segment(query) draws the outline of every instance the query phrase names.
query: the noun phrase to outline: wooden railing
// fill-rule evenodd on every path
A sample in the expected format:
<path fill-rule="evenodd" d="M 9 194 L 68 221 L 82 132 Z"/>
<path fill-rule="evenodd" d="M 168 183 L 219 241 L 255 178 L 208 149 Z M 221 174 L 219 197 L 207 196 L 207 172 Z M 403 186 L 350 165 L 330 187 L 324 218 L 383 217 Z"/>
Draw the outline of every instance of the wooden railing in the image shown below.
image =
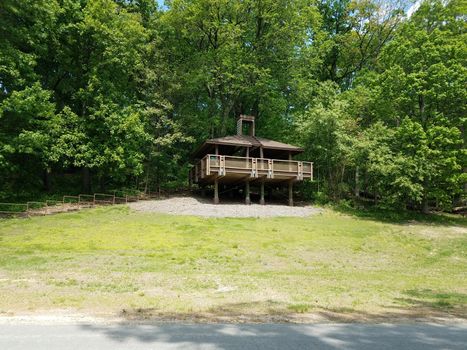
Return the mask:
<path fill-rule="evenodd" d="M 198 162 L 192 170 L 191 175 L 192 181 L 196 182 L 208 176 L 215 175 L 222 177 L 231 174 L 243 174 L 248 175 L 252 178 L 267 177 L 265 178 L 272 179 L 280 177 L 295 178 L 296 180 L 313 179 L 313 163 L 301 161 L 272 159 L 264 158 L 243 157 L 218 155 L 208 154 Z"/>

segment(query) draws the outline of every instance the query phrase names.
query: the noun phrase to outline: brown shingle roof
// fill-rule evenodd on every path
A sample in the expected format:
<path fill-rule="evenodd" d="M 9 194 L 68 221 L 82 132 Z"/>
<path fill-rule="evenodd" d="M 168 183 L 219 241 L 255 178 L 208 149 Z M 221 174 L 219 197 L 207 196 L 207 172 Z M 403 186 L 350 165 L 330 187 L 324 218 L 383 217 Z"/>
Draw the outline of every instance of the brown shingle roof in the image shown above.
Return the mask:
<path fill-rule="evenodd" d="M 234 135 L 223 137 L 210 139 L 206 141 L 194 152 L 193 156 L 204 156 L 203 152 L 211 145 L 240 146 L 238 147 L 263 147 L 263 149 L 268 149 L 288 151 L 295 153 L 295 154 L 303 152 L 302 148 L 292 145 L 280 142 L 259 137 L 244 135 Z"/>

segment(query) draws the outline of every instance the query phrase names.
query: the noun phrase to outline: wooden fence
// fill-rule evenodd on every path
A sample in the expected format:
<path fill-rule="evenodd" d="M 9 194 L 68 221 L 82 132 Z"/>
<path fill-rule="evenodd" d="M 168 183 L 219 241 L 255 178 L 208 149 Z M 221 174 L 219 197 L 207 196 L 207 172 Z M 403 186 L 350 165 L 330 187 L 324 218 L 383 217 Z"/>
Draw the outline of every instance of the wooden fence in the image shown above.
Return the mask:
<path fill-rule="evenodd" d="M 91 195 L 87 194 L 79 194 L 78 196 L 66 195 L 62 197 L 62 200 L 30 201 L 26 203 L 0 203 L 0 218 L 5 217 L 28 217 L 38 215 L 45 215 L 64 212 L 76 211 L 85 208 L 91 208 L 97 206 L 126 204 L 130 202 L 135 202 L 141 200 L 146 200 L 159 197 L 159 195 L 152 193 L 145 194 L 143 193 L 139 193 L 135 195 L 129 195 L 118 193 L 121 196 L 117 196 L 117 191 L 113 194 L 96 193 Z"/>

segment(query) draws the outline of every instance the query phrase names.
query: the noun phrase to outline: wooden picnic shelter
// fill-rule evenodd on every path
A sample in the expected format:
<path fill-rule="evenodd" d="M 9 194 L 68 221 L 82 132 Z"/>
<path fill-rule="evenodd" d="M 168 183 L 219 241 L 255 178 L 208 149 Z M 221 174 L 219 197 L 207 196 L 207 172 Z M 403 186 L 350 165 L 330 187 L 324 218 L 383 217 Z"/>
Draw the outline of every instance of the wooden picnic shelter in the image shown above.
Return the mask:
<path fill-rule="evenodd" d="M 302 148 L 292 145 L 255 136 L 255 116 L 240 115 L 237 121 L 237 134 L 218 138 L 209 139 L 199 146 L 192 155 L 193 167 L 190 172 L 190 183 L 194 183 L 203 187 L 212 185 L 214 190 L 214 203 L 219 203 L 219 184 L 230 185 L 244 184 L 245 188 L 245 203 L 250 205 L 250 186 L 258 185 L 260 189 L 260 204 L 265 204 L 265 184 L 288 185 L 288 204 L 293 206 L 293 183 L 313 178 L 313 162 L 293 160 L 293 157 L 303 152 Z"/>

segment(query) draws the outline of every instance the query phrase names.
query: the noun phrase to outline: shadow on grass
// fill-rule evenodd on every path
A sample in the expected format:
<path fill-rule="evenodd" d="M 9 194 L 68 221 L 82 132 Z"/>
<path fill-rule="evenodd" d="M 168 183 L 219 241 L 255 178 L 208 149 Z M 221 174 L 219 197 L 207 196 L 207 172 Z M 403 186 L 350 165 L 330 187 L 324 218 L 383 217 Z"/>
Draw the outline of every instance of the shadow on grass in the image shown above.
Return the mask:
<path fill-rule="evenodd" d="M 169 313 L 150 308 L 140 309 L 124 309 L 119 315 L 124 319 L 117 324 L 106 326 L 95 324 L 81 325 L 81 331 L 94 332 L 104 335 L 117 345 L 130 341 L 143 344 L 151 343 L 161 348 L 179 349 L 192 348 L 227 349 L 316 349 L 320 350 L 341 349 L 355 350 L 374 349 L 420 349 L 427 350 L 444 348 L 456 350 L 463 349 L 467 340 L 467 327 L 465 323 L 446 322 L 460 319 L 467 320 L 466 305 L 467 294 L 441 292 L 424 289 L 422 290 L 408 290 L 404 293 L 406 297 L 394 300 L 400 307 L 388 307 L 378 313 L 371 313 L 348 308 L 326 308 L 302 304 L 294 305 L 272 300 L 261 302 L 231 303 L 212 308 L 205 313 Z"/>
<path fill-rule="evenodd" d="M 160 311 L 154 308 L 123 309 L 120 316 L 129 321 L 183 321 L 201 323 L 220 323 L 224 322 L 243 323 L 299 323 L 322 322 L 362 322 L 366 323 L 423 321 L 430 322 L 443 322 L 450 319 L 462 319 L 467 320 L 467 294 L 422 289 L 420 290 L 406 290 L 403 297 L 394 299 L 394 305 L 384 306 L 382 311 L 376 312 L 367 312 L 350 307 L 332 308 L 323 307 L 312 303 L 291 304 L 272 300 L 259 302 L 231 303 L 213 307 L 205 312 L 171 313 Z"/>
<path fill-rule="evenodd" d="M 459 317 L 467 318 L 467 294 L 451 292 L 441 292 L 428 289 L 417 289 L 415 290 L 409 290 L 405 292 L 406 297 L 396 299 L 401 305 L 406 305 L 410 308 L 423 309 L 446 312 L 452 315 Z"/>
<path fill-rule="evenodd" d="M 462 226 L 467 227 L 467 218 L 459 215 L 444 213 L 436 213 L 424 214 L 417 212 L 405 210 L 396 211 L 396 210 L 373 208 L 375 207 L 364 207 L 354 208 L 347 205 L 336 205 L 331 207 L 336 211 L 340 213 L 357 217 L 361 219 L 365 219 L 395 224 L 418 223 L 441 226 Z"/>
<path fill-rule="evenodd" d="M 407 295 L 414 295 L 416 300 L 403 313 L 394 311 L 374 314 L 357 311 L 351 308 L 333 309 L 319 308 L 311 311 L 315 318 L 305 321 L 296 317 L 284 303 L 271 301 L 261 302 L 227 304 L 210 310 L 203 315 L 194 313 L 179 314 L 158 313 L 156 309 L 123 310 L 124 321 L 112 326 L 104 326 L 93 324 L 80 326 L 83 331 L 104 334 L 112 342 L 125 344 L 129 341 L 146 344 L 151 343 L 161 348 L 180 349 L 192 348 L 227 349 L 315 349 L 319 350 L 342 349 L 354 350 L 385 349 L 422 349 L 427 350 L 444 348 L 456 350 L 463 349 L 467 340 L 466 324 L 460 323 L 445 324 L 445 318 L 442 322 L 432 313 L 428 315 L 427 310 L 434 310 L 419 302 L 420 298 L 429 298 L 432 294 L 425 291 L 408 291 Z M 456 294 L 449 297 L 457 302 L 464 302 L 466 295 Z M 451 315 L 437 309 L 437 317 Z M 446 293 L 434 293 L 434 299 Z M 254 313 L 259 309 L 263 309 L 263 313 Z M 414 323 L 415 320 L 431 323 Z"/>

